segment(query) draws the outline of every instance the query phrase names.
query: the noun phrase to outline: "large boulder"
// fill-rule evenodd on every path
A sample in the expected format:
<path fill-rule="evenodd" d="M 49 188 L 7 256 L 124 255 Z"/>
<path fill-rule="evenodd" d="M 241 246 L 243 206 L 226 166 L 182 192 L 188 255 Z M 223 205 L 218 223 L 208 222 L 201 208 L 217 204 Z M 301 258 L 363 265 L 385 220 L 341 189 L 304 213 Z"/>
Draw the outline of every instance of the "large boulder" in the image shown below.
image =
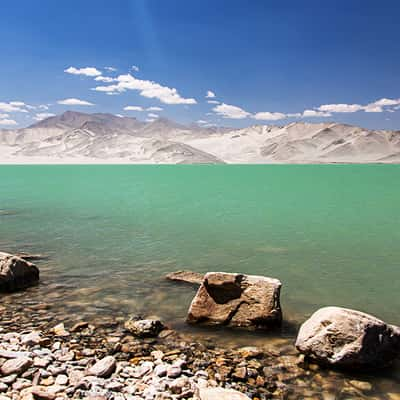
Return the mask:
<path fill-rule="evenodd" d="M 216 272 L 210 272 L 205 275 L 201 285 L 196 294 L 190 306 L 187 319 L 188 323 L 204 323 L 263 329 L 269 328 L 280 324 L 282 320 L 282 314 L 280 304 L 280 293 L 281 283 L 279 280 L 265 277 L 230 273 Z"/>
<path fill-rule="evenodd" d="M 400 328 L 390 325 L 370 315 L 354 310 L 337 307 L 327 307 L 316 311 L 301 327 L 296 342 L 296 347 L 299 351 L 320 363 L 341 367 L 366 368 L 385 367 L 400 355 Z"/>
<path fill-rule="evenodd" d="M 34 284 L 38 282 L 39 278 L 39 269 L 33 264 L 17 256 L 6 253 L 0 252 L 0 291 L 6 292 L 21 289 Z"/>

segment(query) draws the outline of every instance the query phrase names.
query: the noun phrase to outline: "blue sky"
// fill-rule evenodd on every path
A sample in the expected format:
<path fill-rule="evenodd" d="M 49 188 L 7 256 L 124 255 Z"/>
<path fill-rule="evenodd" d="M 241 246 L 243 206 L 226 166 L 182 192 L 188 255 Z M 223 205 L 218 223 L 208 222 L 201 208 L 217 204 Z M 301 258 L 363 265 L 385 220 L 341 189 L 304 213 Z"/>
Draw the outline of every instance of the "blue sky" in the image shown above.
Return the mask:
<path fill-rule="evenodd" d="M 43 0 L 2 0 L 0 7 L 0 48 L 1 60 L 0 89 L 0 128 L 25 126 L 45 116 L 62 112 L 68 109 L 86 112 L 107 112 L 150 120 L 162 116 L 185 123 L 200 121 L 203 125 L 247 126 L 254 124 L 283 124 L 299 120 L 311 122 L 334 121 L 350 123 L 372 128 L 400 129 L 400 53 L 398 23 L 400 15 L 400 2 L 396 0 L 375 1 L 367 0 L 336 0 L 328 3 L 317 0 L 292 1 L 246 0 L 75 0 L 64 1 Z"/>

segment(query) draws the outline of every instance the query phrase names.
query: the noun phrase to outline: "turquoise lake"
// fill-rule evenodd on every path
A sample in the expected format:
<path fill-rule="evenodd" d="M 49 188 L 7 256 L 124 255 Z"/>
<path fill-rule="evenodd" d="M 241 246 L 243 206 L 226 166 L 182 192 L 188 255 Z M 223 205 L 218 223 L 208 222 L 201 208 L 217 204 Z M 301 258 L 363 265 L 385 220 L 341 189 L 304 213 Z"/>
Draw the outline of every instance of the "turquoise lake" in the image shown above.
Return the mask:
<path fill-rule="evenodd" d="M 166 282 L 163 278 L 166 273 L 177 270 L 242 272 L 279 278 L 284 283 L 281 297 L 285 320 L 299 324 L 320 306 L 333 305 L 355 308 L 375 315 L 393 324 L 400 324 L 399 270 L 400 266 L 400 166 L 390 165 L 206 166 L 117 166 L 0 166 L 0 246 L 3 251 L 24 251 L 47 254 L 50 258 L 40 263 L 42 284 L 31 295 L 43 296 L 52 291 L 44 289 L 53 285 L 68 288 L 53 299 L 60 308 L 87 315 L 141 313 L 146 315 L 157 314 L 173 324 L 184 326 L 184 318 L 194 290 Z M 288 327 L 287 336 L 294 334 Z"/>

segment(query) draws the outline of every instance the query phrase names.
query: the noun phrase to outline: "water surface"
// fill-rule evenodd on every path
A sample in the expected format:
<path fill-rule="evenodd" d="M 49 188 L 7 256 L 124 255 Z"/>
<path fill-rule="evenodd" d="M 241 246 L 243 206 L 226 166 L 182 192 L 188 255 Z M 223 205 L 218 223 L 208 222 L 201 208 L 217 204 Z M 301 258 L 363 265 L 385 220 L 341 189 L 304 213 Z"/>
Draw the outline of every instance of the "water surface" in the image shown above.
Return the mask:
<path fill-rule="evenodd" d="M 98 312 L 123 315 L 131 313 L 157 314 L 177 325 L 182 323 L 194 290 L 164 282 L 163 277 L 166 273 L 180 269 L 189 269 L 201 272 L 224 271 L 266 275 L 278 278 L 283 282 L 282 305 L 287 320 L 300 322 L 321 306 L 334 305 L 356 308 L 373 314 L 392 323 L 400 324 L 399 270 L 400 260 L 400 166 L 391 165 L 205 166 L 0 166 L 0 245 L 2 249 L 49 254 L 49 260 L 41 264 L 43 285 L 56 284 L 65 286 L 68 290 L 52 290 L 55 304 L 75 306 L 76 312 L 94 315 Z"/>

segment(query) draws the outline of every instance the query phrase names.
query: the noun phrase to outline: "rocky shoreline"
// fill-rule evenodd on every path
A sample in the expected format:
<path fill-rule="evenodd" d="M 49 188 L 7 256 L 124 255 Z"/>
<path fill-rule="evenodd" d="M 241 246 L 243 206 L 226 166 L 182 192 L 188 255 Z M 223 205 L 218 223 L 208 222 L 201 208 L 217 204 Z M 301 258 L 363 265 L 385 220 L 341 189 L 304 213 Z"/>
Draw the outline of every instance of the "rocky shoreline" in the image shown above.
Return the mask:
<path fill-rule="evenodd" d="M 293 340 L 279 348 L 273 347 L 270 340 L 265 339 L 265 346 L 222 346 L 213 341 L 169 328 L 155 316 L 138 317 L 100 316 L 92 320 L 84 320 L 77 315 L 62 315 L 51 310 L 50 304 L 25 299 L 20 305 L 9 303 L 6 296 L 0 310 L 0 400 L 15 400 L 85 398 L 96 400 L 133 400 L 194 399 L 199 400 L 234 399 L 315 399 L 326 400 L 371 399 L 400 400 L 400 386 L 392 385 L 399 378 L 392 374 L 393 369 L 374 373 L 352 371 L 342 372 L 333 368 L 337 359 L 335 346 L 329 348 L 330 341 L 321 342 L 321 325 L 324 329 L 328 323 L 335 332 L 337 342 L 349 339 L 342 336 L 343 326 L 352 325 L 355 317 L 364 323 L 359 325 L 365 333 L 377 330 L 379 338 L 387 336 L 379 353 L 392 358 L 395 346 L 391 345 L 389 354 L 385 345 L 396 338 L 397 330 L 365 314 L 337 308 L 320 312 L 321 318 L 309 318 L 302 333 L 306 348 L 303 352 L 318 359 L 307 358 L 296 350 Z M 203 323 L 205 319 L 212 324 L 228 321 L 231 329 L 260 323 L 260 303 L 268 318 L 272 315 L 275 321 L 280 322 L 279 283 L 266 277 L 259 280 L 253 277 L 230 274 L 207 274 L 207 280 L 197 274 L 180 273 L 169 276 L 176 281 L 181 280 L 200 287 L 190 308 L 198 307 Z M 356 340 L 351 343 L 352 356 L 358 361 L 366 359 L 363 350 L 367 348 L 370 363 L 378 358 L 369 354 L 368 347 L 358 348 Z M 249 301 L 259 289 L 263 295 L 263 301 L 255 303 L 255 309 L 249 313 Z M 317 365 L 316 361 L 324 361 L 324 352 L 332 352 L 331 367 Z M 345 331 L 361 338 L 360 333 L 347 327 Z M 266 301 L 271 283 L 273 288 L 270 294 L 271 302 Z M 244 301 L 246 313 L 240 314 L 240 307 Z M 202 309 L 203 303 L 209 311 L 207 316 Z M 376 337 L 368 335 L 370 341 Z M 325 347 L 317 347 L 324 342 Z M 381 374 L 382 379 L 375 379 Z"/>
<path fill-rule="evenodd" d="M 376 399 L 373 386 L 366 380 L 354 379 L 339 379 L 340 373 L 322 369 L 318 365 L 310 363 L 294 351 L 293 354 L 282 354 L 255 347 L 245 347 L 234 349 L 219 348 L 210 343 L 195 342 L 173 330 L 165 329 L 155 338 L 140 338 L 134 335 L 121 323 L 97 326 L 83 321 L 69 328 L 60 324 L 48 330 L 19 330 L 2 327 L 0 333 L 0 399 L 24 399 L 73 399 L 84 398 L 96 400 L 115 399 L 137 400 L 142 399 L 198 399 L 202 400 L 221 399 L 321 399 L 325 400 L 359 398 Z M 242 397 L 234 397 L 233 392 L 206 391 L 206 389 L 218 388 L 238 391 Z M 398 399 L 400 395 L 393 393 L 386 397 L 391 400 Z"/>

